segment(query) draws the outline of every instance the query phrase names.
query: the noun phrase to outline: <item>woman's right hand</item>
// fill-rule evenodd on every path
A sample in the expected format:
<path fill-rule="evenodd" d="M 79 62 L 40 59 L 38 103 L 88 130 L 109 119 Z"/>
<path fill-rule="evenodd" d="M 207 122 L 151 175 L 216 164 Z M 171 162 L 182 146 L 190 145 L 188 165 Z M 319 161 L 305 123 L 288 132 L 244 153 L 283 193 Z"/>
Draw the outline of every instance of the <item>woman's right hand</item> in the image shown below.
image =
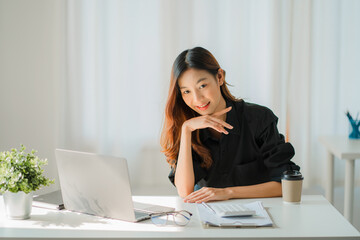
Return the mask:
<path fill-rule="evenodd" d="M 192 118 L 184 122 L 183 127 L 187 129 L 192 132 L 198 129 L 211 128 L 221 133 L 228 134 L 228 132 L 225 128 L 231 129 L 234 127 L 219 118 L 221 116 L 225 114 L 230 111 L 233 107 L 229 107 L 214 113 L 210 115 L 205 115 L 197 117 Z"/>

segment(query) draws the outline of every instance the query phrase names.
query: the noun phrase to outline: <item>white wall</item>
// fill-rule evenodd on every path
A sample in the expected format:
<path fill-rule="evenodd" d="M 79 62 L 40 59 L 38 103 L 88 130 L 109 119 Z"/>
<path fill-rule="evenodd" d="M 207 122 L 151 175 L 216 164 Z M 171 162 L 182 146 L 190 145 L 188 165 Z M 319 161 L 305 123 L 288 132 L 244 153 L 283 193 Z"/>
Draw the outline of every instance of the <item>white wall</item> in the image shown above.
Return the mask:
<path fill-rule="evenodd" d="M 57 178 L 56 167 L 54 156 L 54 149 L 57 143 L 57 134 L 58 105 L 57 101 L 58 83 L 64 78 L 63 64 L 64 36 L 63 32 L 65 20 L 63 16 L 65 5 L 60 1 L 48 1 L 44 0 L 26 1 L 14 0 L 10 1 L 0 0 L 0 130 L 0 151 L 8 150 L 12 148 L 19 148 L 20 144 L 24 144 L 28 150 L 37 149 L 39 157 L 48 159 L 49 164 L 46 168 L 46 174 L 52 178 Z M 46 192 L 58 187 L 58 182 L 54 185 L 41 191 Z"/>

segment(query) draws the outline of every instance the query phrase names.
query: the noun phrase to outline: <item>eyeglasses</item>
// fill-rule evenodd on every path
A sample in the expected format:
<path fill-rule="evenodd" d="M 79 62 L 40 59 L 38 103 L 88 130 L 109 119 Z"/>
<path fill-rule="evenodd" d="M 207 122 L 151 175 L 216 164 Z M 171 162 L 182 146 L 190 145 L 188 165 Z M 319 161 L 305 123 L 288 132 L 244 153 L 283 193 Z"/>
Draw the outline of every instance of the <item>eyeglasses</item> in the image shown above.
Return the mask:
<path fill-rule="evenodd" d="M 152 223 L 158 226 L 162 226 L 167 224 L 169 219 L 168 215 L 169 216 L 170 214 L 173 218 L 174 223 L 180 226 L 184 226 L 188 224 L 191 218 L 192 215 L 193 214 L 185 210 L 182 210 L 180 211 L 165 212 L 159 213 L 154 213 L 150 214 L 151 219 Z"/>

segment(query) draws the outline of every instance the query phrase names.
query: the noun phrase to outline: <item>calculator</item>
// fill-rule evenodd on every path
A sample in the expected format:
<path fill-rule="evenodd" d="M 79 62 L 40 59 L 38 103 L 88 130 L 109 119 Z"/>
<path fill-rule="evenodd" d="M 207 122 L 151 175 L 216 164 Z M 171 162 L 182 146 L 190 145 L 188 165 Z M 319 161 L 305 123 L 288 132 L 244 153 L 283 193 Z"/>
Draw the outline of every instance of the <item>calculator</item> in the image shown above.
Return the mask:
<path fill-rule="evenodd" d="M 247 216 L 251 216 L 257 213 L 256 212 L 256 211 L 249 209 L 244 206 L 240 204 L 231 204 L 227 203 L 225 204 L 208 204 L 209 207 L 214 210 L 214 211 L 218 216 L 223 217 L 230 217 Z"/>

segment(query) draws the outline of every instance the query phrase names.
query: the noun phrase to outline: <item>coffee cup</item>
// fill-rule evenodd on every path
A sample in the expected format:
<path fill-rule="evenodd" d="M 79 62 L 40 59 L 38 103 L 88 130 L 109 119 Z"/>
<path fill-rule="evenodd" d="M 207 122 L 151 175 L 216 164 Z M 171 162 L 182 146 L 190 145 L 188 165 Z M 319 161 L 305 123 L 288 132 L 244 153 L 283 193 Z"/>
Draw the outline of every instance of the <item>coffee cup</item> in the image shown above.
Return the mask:
<path fill-rule="evenodd" d="M 282 192 L 283 202 L 286 203 L 295 204 L 299 204 L 301 201 L 302 186 L 303 178 L 302 174 L 299 171 L 295 170 L 288 170 L 283 173 L 281 183 L 282 181 Z"/>

